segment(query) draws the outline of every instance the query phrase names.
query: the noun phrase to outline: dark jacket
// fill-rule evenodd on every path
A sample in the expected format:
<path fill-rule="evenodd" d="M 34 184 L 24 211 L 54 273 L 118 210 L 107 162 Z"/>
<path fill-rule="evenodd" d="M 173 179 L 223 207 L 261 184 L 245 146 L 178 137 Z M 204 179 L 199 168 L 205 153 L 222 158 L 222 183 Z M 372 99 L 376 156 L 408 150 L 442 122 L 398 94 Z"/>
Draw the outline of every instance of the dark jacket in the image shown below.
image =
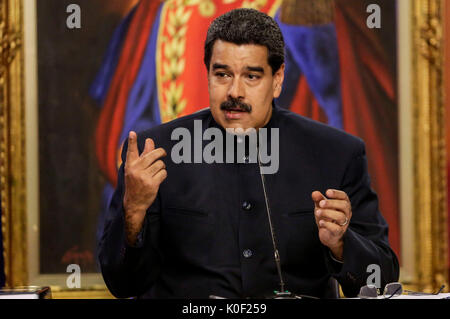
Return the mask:
<path fill-rule="evenodd" d="M 100 246 L 99 258 L 104 279 L 111 292 L 118 297 L 141 296 L 156 298 L 207 298 L 212 295 L 230 298 L 264 297 L 279 289 L 279 279 L 275 261 L 259 167 L 257 163 L 207 164 L 174 164 L 170 156 L 173 145 L 180 141 L 170 139 L 173 129 L 180 127 L 186 128 L 194 135 L 194 120 L 201 120 L 203 129 L 217 125 L 209 109 L 170 122 L 138 134 L 138 147 L 142 152 L 145 138 L 152 137 L 157 147 L 163 147 L 169 155 L 164 159 L 169 177 L 161 184 L 156 201 L 148 210 L 137 247 L 129 247 L 125 241 L 123 216 L 124 166 L 120 167 L 117 188 L 111 202 L 109 214 Z M 381 285 L 398 280 L 399 268 L 397 259 L 388 242 L 388 226 L 379 211 L 377 196 L 370 187 L 364 144 L 361 140 L 344 132 L 305 118 L 274 106 L 272 117 L 266 128 L 279 128 L 279 169 L 276 174 L 264 175 L 271 214 L 281 260 L 281 269 L 287 289 L 294 293 L 321 297 L 326 296 L 330 277 L 336 278 L 347 296 L 356 296 L 370 274 L 366 268 L 373 263 L 381 268 Z M 315 189 L 323 193 L 330 188 L 344 190 L 351 200 L 353 216 L 344 238 L 344 263 L 340 264 L 333 260 L 329 250 L 319 240 L 311 194 Z M 121 158 L 125 160 L 127 146 L 126 142 Z"/>

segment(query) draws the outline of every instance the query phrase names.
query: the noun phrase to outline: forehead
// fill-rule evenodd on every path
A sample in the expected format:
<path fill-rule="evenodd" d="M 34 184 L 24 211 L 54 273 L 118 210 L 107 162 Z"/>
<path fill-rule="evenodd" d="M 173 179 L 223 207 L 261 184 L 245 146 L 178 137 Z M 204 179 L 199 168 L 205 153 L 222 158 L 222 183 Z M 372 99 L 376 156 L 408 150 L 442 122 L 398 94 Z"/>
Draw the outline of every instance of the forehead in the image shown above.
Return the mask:
<path fill-rule="evenodd" d="M 243 44 L 239 45 L 234 43 L 218 40 L 214 44 L 211 59 L 211 66 L 215 63 L 225 64 L 233 68 L 240 68 L 248 66 L 259 66 L 264 68 L 269 67 L 268 60 L 268 50 L 265 46 L 254 44 Z"/>

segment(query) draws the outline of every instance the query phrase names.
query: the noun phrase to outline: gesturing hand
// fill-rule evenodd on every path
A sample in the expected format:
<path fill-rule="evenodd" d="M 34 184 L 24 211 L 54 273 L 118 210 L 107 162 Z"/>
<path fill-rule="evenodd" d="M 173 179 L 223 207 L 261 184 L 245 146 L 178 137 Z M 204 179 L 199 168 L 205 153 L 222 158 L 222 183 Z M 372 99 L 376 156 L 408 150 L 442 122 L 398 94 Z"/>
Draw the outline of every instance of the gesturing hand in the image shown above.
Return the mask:
<path fill-rule="evenodd" d="M 135 243 L 137 235 L 141 230 L 146 211 L 154 201 L 158 192 L 160 185 L 165 179 L 167 175 L 165 164 L 160 158 L 166 155 L 166 151 L 161 148 L 156 149 L 153 140 L 149 138 L 145 140 L 145 146 L 143 152 L 139 155 L 137 144 L 137 135 L 132 130 L 129 134 L 127 154 L 126 155 L 126 162 L 124 168 L 125 191 L 123 201 L 125 213 L 125 221 L 126 235 L 128 243 L 132 245 Z"/>
<path fill-rule="evenodd" d="M 315 215 L 316 223 L 319 229 L 319 236 L 321 243 L 329 248 L 335 257 L 339 260 L 343 260 L 343 237 L 348 227 L 352 214 L 350 200 L 344 191 L 330 189 L 326 191 L 327 198 L 320 191 L 314 191 L 312 194 L 312 199 L 315 204 Z"/>

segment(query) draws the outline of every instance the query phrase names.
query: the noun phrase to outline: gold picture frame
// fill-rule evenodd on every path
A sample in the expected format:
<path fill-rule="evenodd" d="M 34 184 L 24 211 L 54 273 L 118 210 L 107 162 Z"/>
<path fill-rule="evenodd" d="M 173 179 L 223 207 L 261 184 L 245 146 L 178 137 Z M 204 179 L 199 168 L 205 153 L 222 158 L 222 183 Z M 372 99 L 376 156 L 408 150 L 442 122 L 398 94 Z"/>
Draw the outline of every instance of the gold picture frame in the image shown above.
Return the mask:
<path fill-rule="evenodd" d="M 37 71 L 36 0 L 0 0 L 1 68 L 0 87 L 2 94 L 0 98 L 0 123 L 1 127 L 0 148 L 0 166 L 2 221 L 6 281 L 7 287 L 15 287 L 27 285 L 48 285 L 52 287 L 53 298 L 112 298 L 104 283 L 100 274 L 81 274 L 82 289 L 66 289 L 66 279 L 70 274 L 52 274 L 42 275 L 39 271 L 39 222 L 38 165 L 37 86 Z"/>
<path fill-rule="evenodd" d="M 416 239 L 415 244 L 415 257 L 416 275 L 414 284 L 422 291 L 431 291 L 444 284 L 448 287 L 448 270 L 447 257 L 448 253 L 447 220 L 447 181 L 446 132 L 444 96 L 444 44 L 444 14 L 445 4 L 444 0 L 414 0 L 412 13 L 413 39 L 412 81 L 413 95 L 413 134 L 414 154 L 414 219 Z"/>
<path fill-rule="evenodd" d="M 401 280 L 413 289 L 431 291 L 443 284 L 448 284 L 448 273 L 447 206 L 445 121 L 443 73 L 443 12 L 444 0 L 414 0 L 410 1 L 399 1 L 400 30 L 399 41 L 405 45 L 398 45 L 401 49 L 399 91 L 401 121 L 400 126 L 401 195 L 402 227 L 402 257 L 404 274 Z M 35 114 L 26 107 L 29 86 L 36 80 L 32 75 L 25 75 L 25 58 L 28 53 L 25 39 L 24 14 L 24 3 L 29 4 L 35 0 L 0 0 L 0 191 L 2 210 L 2 225 L 5 265 L 8 286 L 30 285 L 31 264 L 30 257 L 36 253 L 30 250 L 30 234 L 33 230 L 32 219 L 38 216 L 37 208 L 30 204 L 33 189 L 29 187 L 29 181 L 38 177 L 30 175 L 27 151 L 35 147 L 26 138 L 35 127 L 31 123 Z M 101 291 L 96 297 L 110 297 L 103 285 L 91 288 Z M 93 293 L 79 292 L 74 294 L 66 293 L 65 297 L 90 297 Z"/>
<path fill-rule="evenodd" d="M 23 37 L 23 5 L 21 0 L 0 0 L 0 55 L 1 59 L 0 72 L 0 123 L 1 127 L 0 144 L 0 170 L 2 217 L 2 227 L 4 242 L 5 271 L 8 285 L 13 286 L 23 285 L 29 281 L 27 277 L 26 205 L 25 134 L 24 70 L 23 65 L 24 60 Z"/>

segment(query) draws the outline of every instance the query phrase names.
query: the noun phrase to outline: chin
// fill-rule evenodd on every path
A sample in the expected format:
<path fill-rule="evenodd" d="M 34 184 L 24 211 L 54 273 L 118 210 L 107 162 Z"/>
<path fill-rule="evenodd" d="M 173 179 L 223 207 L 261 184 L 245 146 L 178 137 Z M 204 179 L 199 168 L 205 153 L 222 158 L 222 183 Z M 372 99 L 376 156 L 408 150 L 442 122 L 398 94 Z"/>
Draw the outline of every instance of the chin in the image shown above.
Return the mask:
<path fill-rule="evenodd" d="M 224 128 L 237 129 L 241 129 L 245 130 L 249 128 L 253 128 L 253 126 L 247 123 L 243 123 L 238 121 L 229 121 L 225 120 L 222 125 Z"/>

